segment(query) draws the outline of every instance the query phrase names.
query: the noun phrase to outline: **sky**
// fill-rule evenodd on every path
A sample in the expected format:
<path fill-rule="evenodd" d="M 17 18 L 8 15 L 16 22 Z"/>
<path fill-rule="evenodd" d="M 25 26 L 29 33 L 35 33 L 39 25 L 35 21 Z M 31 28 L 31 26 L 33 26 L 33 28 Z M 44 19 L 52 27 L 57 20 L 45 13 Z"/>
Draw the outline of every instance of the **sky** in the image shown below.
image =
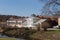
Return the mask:
<path fill-rule="evenodd" d="M 41 8 L 42 10 L 43 4 L 37 0 L 0 0 L 0 14 L 5 15 L 11 15 L 24 16 L 31 16 L 29 15 L 34 14 L 39 15 L 40 13 Z"/>

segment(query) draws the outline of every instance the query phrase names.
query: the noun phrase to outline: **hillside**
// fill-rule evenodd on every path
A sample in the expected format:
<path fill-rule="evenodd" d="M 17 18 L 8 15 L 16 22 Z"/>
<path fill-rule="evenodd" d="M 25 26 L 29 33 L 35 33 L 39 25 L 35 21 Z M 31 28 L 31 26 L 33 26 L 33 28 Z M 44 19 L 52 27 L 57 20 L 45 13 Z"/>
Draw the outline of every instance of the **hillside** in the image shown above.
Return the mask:
<path fill-rule="evenodd" d="M 12 15 L 0 15 L 0 22 L 4 22 L 10 18 L 10 17 L 17 18 L 24 18 L 24 17 Z"/>

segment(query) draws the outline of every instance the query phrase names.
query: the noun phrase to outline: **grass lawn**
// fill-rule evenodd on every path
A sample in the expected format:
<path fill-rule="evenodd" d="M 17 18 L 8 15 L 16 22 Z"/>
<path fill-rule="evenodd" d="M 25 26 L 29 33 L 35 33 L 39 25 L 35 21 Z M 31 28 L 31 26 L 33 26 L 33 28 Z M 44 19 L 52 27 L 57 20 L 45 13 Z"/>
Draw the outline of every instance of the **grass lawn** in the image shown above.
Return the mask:
<path fill-rule="evenodd" d="M 48 31 L 40 32 L 40 31 L 35 33 L 30 36 L 31 38 L 39 40 L 60 40 L 60 30 L 52 30 Z"/>
<path fill-rule="evenodd" d="M 60 35 L 60 30 L 49 30 L 45 31 L 45 33 L 59 33 Z"/>
<path fill-rule="evenodd" d="M 14 38 L 0 38 L 0 40 L 17 40 Z"/>

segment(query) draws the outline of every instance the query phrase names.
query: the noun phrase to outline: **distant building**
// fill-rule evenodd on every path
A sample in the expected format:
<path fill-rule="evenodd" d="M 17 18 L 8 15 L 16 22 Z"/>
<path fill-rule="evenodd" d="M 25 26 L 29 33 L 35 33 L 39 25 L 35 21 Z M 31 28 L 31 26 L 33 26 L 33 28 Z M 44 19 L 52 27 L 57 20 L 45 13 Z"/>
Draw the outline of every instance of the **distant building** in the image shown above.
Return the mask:
<path fill-rule="evenodd" d="M 58 19 L 58 26 L 60 26 L 60 16 Z"/>
<path fill-rule="evenodd" d="M 11 18 L 7 20 L 7 26 L 16 27 L 20 27 L 18 28 L 22 27 L 22 19 L 18 18 L 19 19 Z"/>
<path fill-rule="evenodd" d="M 40 24 L 46 20 L 48 19 L 40 19 L 40 17 L 29 17 L 27 18 L 23 18 L 25 19 L 19 18 L 15 19 L 17 18 L 11 18 L 7 20 L 7 26 L 16 27 L 20 28 L 23 27 L 33 28 L 33 29 L 37 28 L 37 25 Z"/>

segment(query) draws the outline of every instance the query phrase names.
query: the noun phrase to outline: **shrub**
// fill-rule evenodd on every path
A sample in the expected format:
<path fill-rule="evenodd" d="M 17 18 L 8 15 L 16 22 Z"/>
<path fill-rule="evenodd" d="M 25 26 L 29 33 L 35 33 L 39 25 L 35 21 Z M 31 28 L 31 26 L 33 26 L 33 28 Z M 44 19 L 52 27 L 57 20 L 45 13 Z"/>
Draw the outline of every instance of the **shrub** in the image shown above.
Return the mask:
<path fill-rule="evenodd" d="M 42 23 L 42 26 L 44 29 L 45 32 L 49 26 L 50 28 L 50 24 L 46 21 Z"/>

